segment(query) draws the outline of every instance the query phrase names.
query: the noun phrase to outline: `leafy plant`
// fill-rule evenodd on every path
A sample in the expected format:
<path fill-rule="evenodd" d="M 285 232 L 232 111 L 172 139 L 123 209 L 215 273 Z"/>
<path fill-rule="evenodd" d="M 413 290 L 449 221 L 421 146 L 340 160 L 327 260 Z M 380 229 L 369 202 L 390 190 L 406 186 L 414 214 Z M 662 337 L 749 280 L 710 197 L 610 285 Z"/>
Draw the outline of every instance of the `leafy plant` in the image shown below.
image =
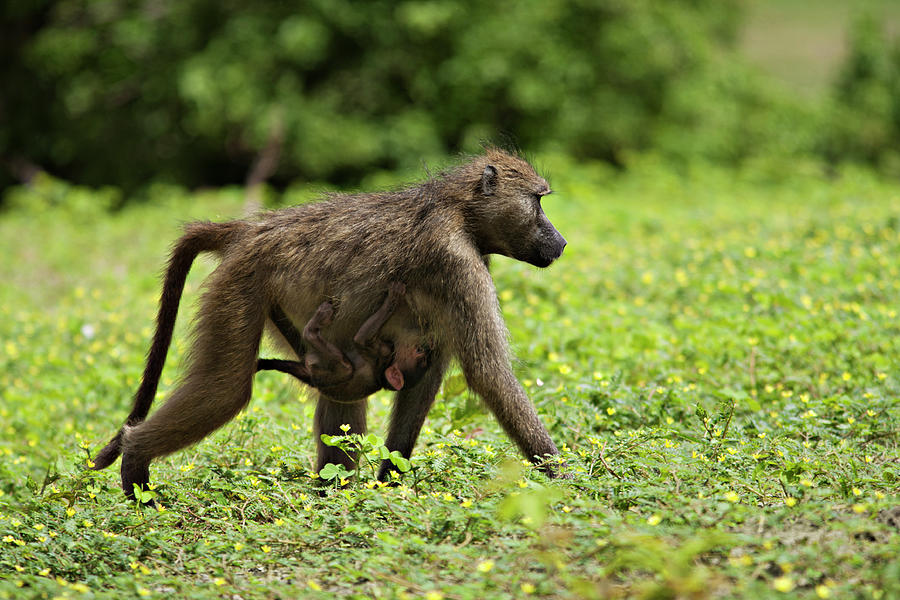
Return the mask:
<path fill-rule="evenodd" d="M 332 436 L 321 433 L 320 438 L 325 445 L 340 448 L 348 456 L 360 463 L 358 469 L 349 471 L 341 465 L 328 463 L 320 470 L 319 475 L 326 480 L 341 480 L 358 473 L 362 477 L 364 472 L 368 479 L 376 479 L 382 460 L 389 460 L 401 474 L 407 472 L 412 468 L 410 462 L 397 451 L 390 451 L 384 444 L 384 439 L 372 433 L 364 434 L 356 434 L 346 433 L 342 435 Z"/>
<path fill-rule="evenodd" d="M 570 242 L 561 260 L 543 272 L 498 257 L 491 265 L 520 381 L 558 445 L 568 480 L 550 480 L 524 460 L 453 366 L 438 395 L 406 472 L 382 486 L 373 479 L 384 458 L 403 472 L 408 464 L 387 452 L 380 435 L 389 416 L 391 397 L 381 393 L 369 399 L 369 433 L 347 432 L 324 440 L 359 458 L 357 473 L 336 464 L 314 473 L 313 402 L 289 377 L 263 372 L 255 377 L 252 402 L 238 418 L 198 445 L 152 464 L 155 510 L 125 502 L 116 468 L 93 472 L 88 461 L 121 424 L 140 376 L 159 293 L 158 271 L 182 221 L 242 214 L 242 189 L 189 192 L 165 185 L 148 191 L 145 201 L 112 212 L 90 209 L 92 190 L 45 178 L 20 189 L 0 217 L 0 514 L 0 598 L 93 597 L 289 598 L 322 595 L 383 598 L 691 598 L 889 598 L 896 595 L 900 472 L 900 384 L 895 369 L 900 350 L 900 263 L 900 186 L 868 171 L 843 167 L 827 179 L 801 168 L 776 178 L 765 164 L 738 171 L 667 164 L 652 156 L 636 157 L 626 174 L 552 154 L 538 159 L 553 173 L 555 194 L 544 209 Z M 190 277 L 157 403 L 172 391 L 188 347 L 191 302 L 215 263 L 199 259 Z M 308 198 L 314 192 L 297 187 L 289 197 Z"/>

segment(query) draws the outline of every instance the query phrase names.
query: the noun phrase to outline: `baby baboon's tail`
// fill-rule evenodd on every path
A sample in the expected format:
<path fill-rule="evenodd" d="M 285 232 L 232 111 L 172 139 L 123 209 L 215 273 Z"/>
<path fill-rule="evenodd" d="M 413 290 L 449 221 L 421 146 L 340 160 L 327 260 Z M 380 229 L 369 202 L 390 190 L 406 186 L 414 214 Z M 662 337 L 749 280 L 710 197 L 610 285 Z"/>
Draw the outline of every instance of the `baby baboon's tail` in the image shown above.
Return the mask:
<path fill-rule="evenodd" d="M 171 254 L 164 279 L 155 332 L 147 358 L 142 380 L 134 398 L 133 408 L 126 421 L 126 427 L 143 421 L 149 412 L 156 393 L 167 353 L 170 345 L 180 301 L 188 273 L 196 256 L 202 252 L 221 252 L 247 230 L 248 224 L 242 220 L 222 223 L 194 222 L 186 225 L 184 234 L 176 243 Z M 120 454 L 123 428 L 98 454 L 93 461 L 93 470 L 100 470 L 112 464 Z"/>

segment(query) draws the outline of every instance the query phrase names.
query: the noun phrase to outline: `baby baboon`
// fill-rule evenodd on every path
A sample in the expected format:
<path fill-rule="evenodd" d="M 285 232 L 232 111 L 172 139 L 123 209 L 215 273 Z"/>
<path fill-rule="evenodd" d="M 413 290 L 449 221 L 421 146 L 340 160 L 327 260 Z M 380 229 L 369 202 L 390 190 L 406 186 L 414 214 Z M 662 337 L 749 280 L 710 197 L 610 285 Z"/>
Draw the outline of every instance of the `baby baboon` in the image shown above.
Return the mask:
<path fill-rule="evenodd" d="M 353 338 L 353 343 L 345 352 L 321 336 L 321 327 L 331 325 L 335 309 L 330 301 L 323 302 L 305 327 L 300 337 L 309 349 L 304 353 L 301 347 L 294 350 L 302 358 L 299 362 L 274 359 L 258 359 L 257 370 L 276 370 L 291 374 L 337 402 L 356 402 L 383 388 L 398 391 L 408 383 L 414 385 L 424 374 L 428 365 L 426 348 L 406 340 L 396 340 L 391 344 L 378 337 L 381 328 L 396 309 L 405 292 L 405 285 L 395 282 L 390 285 L 387 297 L 381 307 L 365 321 Z M 294 327 L 289 321 L 284 325 L 280 324 L 284 313 L 279 309 L 270 315 L 279 330 Z M 292 332 L 286 338 L 293 337 L 297 334 Z"/>
<path fill-rule="evenodd" d="M 233 418 L 249 402 L 260 342 L 267 321 L 276 340 L 287 342 L 270 320 L 272 308 L 279 305 L 290 323 L 306 323 L 327 298 L 340 300 L 340 313 L 323 336 L 340 348 L 347 348 L 364 321 L 374 313 L 389 282 L 403 281 L 406 285 L 405 300 L 381 327 L 385 339 L 399 339 L 409 331 L 430 342 L 430 363 L 420 382 L 397 391 L 386 441 L 387 447 L 409 457 L 451 357 L 458 359 L 470 388 L 482 399 L 526 457 L 553 473 L 544 460 L 558 451 L 511 369 L 506 330 L 488 267 L 488 255 L 499 254 L 545 268 L 560 256 L 567 243 L 542 212 L 541 200 L 551 189 L 526 160 L 494 148 L 422 184 L 393 192 L 331 196 L 322 201 L 270 212 L 253 221 L 190 224 L 173 251 L 165 279 L 156 330 L 141 385 L 125 427 L 95 458 L 95 469 L 107 466 L 122 452 L 122 488 L 131 497 L 134 485 L 147 485 L 150 461 L 198 441 Z M 222 261 L 209 278 L 197 316 L 190 360 L 182 380 L 164 404 L 146 420 L 171 337 L 180 295 L 192 260 L 202 251 L 219 251 Z M 339 434 L 342 423 L 361 434 L 366 430 L 366 402 L 340 403 L 320 393 L 315 415 L 315 434 Z M 354 467 L 354 457 L 318 442 L 317 469 L 330 462 Z M 378 476 L 385 477 L 393 464 L 385 461 Z"/>

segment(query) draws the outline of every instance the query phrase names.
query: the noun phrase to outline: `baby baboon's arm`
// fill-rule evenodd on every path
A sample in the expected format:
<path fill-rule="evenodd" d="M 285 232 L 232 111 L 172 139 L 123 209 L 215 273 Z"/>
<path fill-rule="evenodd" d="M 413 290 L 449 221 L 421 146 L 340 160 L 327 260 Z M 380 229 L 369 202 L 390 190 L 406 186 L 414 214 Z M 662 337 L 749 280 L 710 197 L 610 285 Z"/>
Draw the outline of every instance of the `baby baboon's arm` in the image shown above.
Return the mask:
<path fill-rule="evenodd" d="M 390 285 L 387 296 L 380 308 L 365 321 L 354 337 L 354 342 L 358 345 L 370 349 L 375 349 L 378 343 L 377 335 L 387 320 L 393 315 L 396 310 L 398 302 L 402 299 L 405 294 L 405 285 L 399 282 L 395 282 Z"/>

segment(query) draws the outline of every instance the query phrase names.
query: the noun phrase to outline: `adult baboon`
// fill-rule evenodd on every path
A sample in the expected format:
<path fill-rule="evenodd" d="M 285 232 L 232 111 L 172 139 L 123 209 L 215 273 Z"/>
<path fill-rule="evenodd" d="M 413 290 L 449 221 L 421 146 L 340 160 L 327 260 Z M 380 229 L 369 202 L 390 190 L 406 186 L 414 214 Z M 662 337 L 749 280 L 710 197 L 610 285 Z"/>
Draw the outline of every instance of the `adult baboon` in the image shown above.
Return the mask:
<path fill-rule="evenodd" d="M 383 388 L 398 391 L 408 384 L 413 385 L 419 381 L 428 367 L 428 350 L 414 340 L 402 339 L 389 342 L 378 336 L 384 324 L 393 314 L 405 294 L 405 286 L 398 282 L 393 282 L 381 307 L 364 322 L 353 338 L 353 344 L 344 351 L 321 336 L 321 327 L 331 325 L 335 309 L 331 301 L 323 302 L 306 325 L 300 338 L 309 350 L 305 351 L 290 340 L 298 334 L 289 321 L 282 325 L 281 321 L 286 319 L 282 311 L 274 310 L 270 317 L 295 352 L 302 357 L 299 362 L 274 359 L 258 359 L 257 370 L 276 370 L 291 374 L 336 402 L 356 402 Z"/>
<path fill-rule="evenodd" d="M 219 225 L 220 229 L 206 236 L 195 233 L 211 224 L 193 224 L 175 247 L 166 275 L 155 334 L 143 380 L 126 425 L 95 459 L 95 469 L 104 468 L 122 452 L 122 485 L 127 495 L 133 496 L 133 484 L 147 485 L 150 461 L 196 442 L 234 417 L 249 401 L 261 337 L 272 307 L 280 306 L 291 323 L 306 323 L 325 299 L 339 299 L 341 311 L 326 335 L 338 347 L 346 348 L 392 281 L 406 282 L 406 300 L 383 325 L 383 336 L 395 339 L 411 329 L 426 335 L 431 344 L 431 363 L 422 380 L 397 392 L 386 440 L 387 447 L 409 457 L 451 356 L 458 358 L 469 387 L 482 399 L 526 457 L 539 464 L 558 451 L 512 371 L 505 330 L 488 264 L 489 254 L 500 254 L 544 268 L 560 256 L 567 243 L 541 210 L 541 198 L 551 192 L 547 183 L 523 158 L 491 148 L 485 154 L 416 186 L 393 192 L 331 196 L 322 201 L 266 213 L 254 221 L 237 221 Z M 189 365 L 178 387 L 154 414 L 145 421 L 171 337 L 179 297 L 193 257 L 207 250 L 219 250 L 222 262 L 209 277 L 197 317 Z M 341 424 L 349 424 L 354 432 L 366 431 L 366 402 L 338 403 L 320 393 L 316 409 L 317 469 L 330 461 L 353 468 L 353 458 L 318 441 L 320 433 L 338 435 Z M 385 461 L 378 476 L 384 478 L 393 465 Z"/>

